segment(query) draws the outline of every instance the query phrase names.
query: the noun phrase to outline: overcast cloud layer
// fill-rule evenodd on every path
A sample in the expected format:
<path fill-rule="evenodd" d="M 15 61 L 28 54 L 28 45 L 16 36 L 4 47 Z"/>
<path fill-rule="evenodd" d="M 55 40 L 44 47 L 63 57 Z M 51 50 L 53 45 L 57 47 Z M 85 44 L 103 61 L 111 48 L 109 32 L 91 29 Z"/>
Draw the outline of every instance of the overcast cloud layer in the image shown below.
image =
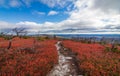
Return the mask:
<path fill-rule="evenodd" d="M 9 23 L 4 21 L 0 21 L 0 29 L 1 31 L 5 31 L 17 27 L 22 27 L 26 28 L 29 32 L 33 33 L 37 32 L 46 33 L 112 33 L 119 34 L 120 32 L 120 0 L 63 0 L 37 0 L 43 3 L 52 8 L 58 6 L 60 7 L 58 8 L 65 8 L 63 7 L 67 6 L 68 11 L 63 12 L 66 14 L 69 14 L 69 17 L 67 19 L 60 22 L 51 22 L 39 23 L 27 21 L 23 21 L 16 23 Z M 22 6 L 22 4 L 14 1 L 17 1 L 15 0 L 11 0 L 10 6 L 13 7 L 18 7 Z M 48 15 L 52 15 L 60 13 L 59 12 L 51 10 L 52 11 L 48 13 Z M 30 5 L 33 0 L 25 0 L 26 5 Z M 68 5 L 69 2 L 72 2 L 74 5 L 75 6 L 71 8 L 71 5 Z M 4 4 L 4 0 L 0 2 L 0 5 Z M 70 10 L 73 9 L 75 10 Z"/>

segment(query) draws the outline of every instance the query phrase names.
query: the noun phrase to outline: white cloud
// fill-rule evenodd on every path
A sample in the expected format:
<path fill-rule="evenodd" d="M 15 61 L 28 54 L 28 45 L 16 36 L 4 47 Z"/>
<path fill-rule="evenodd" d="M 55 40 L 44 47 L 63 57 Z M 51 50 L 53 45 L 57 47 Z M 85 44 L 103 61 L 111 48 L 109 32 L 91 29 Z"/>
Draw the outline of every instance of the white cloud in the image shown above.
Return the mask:
<path fill-rule="evenodd" d="M 60 22 L 55 23 L 53 22 L 46 22 L 41 24 L 33 22 L 26 21 L 22 22 L 20 22 L 13 25 L 18 26 L 29 28 L 28 29 L 29 31 L 34 32 L 40 31 L 42 33 L 120 33 L 119 28 L 120 30 L 120 15 L 119 10 L 120 12 L 119 0 L 87 0 L 77 0 L 72 3 L 74 3 L 74 7 L 75 9 L 69 12 L 69 17 L 67 19 Z M 10 24 L 6 22 L 0 22 L 0 26 L 2 26 L 0 29 L 4 29 L 10 27 L 8 28 L 12 28 L 11 22 Z M 45 2 L 45 4 L 47 4 L 51 7 L 53 7 L 57 6 L 53 3 L 52 2 L 50 6 L 49 4 L 50 4 L 50 1 L 55 1 L 53 0 L 44 0 Z M 55 11 L 51 11 L 47 14 L 50 15 L 55 15 L 59 13 Z M 60 2 L 61 0 L 54 0 Z M 64 2 L 63 0 L 63 3 L 63 4 L 60 5 L 64 5 Z M 37 12 L 40 13 L 41 15 L 41 12 Z M 49 3 L 46 3 L 48 1 Z M 3 26 L 4 24 L 6 26 Z"/>
<path fill-rule="evenodd" d="M 75 8 L 77 9 L 71 12 L 70 13 L 70 17 L 68 19 L 73 21 L 77 21 L 78 25 L 77 27 L 75 24 L 73 24 L 75 28 L 76 27 L 81 28 L 81 26 L 84 26 L 89 28 L 90 27 L 98 29 L 96 30 L 104 28 L 105 26 L 111 24 L 115 26 L 119 24 L 120 24 L 120 20 L 119 22 L 120 18 L 120 14 L 118 13 L 114 13 L 114 11 L 109 11 L 109 13 L 103 13 L 105 12 L 104 10 L 96 9 L 92 9 L 95 3 L 94 2 L 94 0 L 88 0 L 90 1 L 86 0 L 77 0 L 75 3 Z M 109 20 L 107 21 L 103 21 L 103 19 Z M 93 3 L 91 7 L 91 4 L 90 3 Z M 112 2 L 111 5 L 113 5 Z M 86 28 L 85 30 L 87 30 Z"/>
<path fill-rule="evenodd" d="M 37 11 L 33 11 L 32 14 L 43 15 L 47 14 L 45 12 Z"/>
<path fill-rule="evenodd" d="M 37 12 L 37 14 L 41 15 L 45 15 L 45 13 L 43 12 Z"/>
<path fill-rule="evenodd" d="M 12 7 L 17 7 L 21 6 L 21 5 L 20 1 L 16 0 L 10 0 L 9 6 L 10 5 Z"/>
<path fill-rule="evenodd" d="M 56 15 L 60 12 L 54 11 L 50 11 L 48 14 L 49 16 L 52 15 Z"/>
<path fill-rule="evenodd" d="M 115 29 L 119 29 L 118 28 L 119 26 L 120 28 L 120 13 L 118 13 L 114 12 L 117 11 L 120 11 L 116 8 L 120 8 L 118 7 L 114 7 L 119 5 L 118 2 L 117 4 L 118 0 L 113 0 L 116 1 L 116 2 L 111 2 L 110 0 L 104 1 L 106 0 L 102 1 L 103 5 L 105 3 L 110 5 L 106 8 L 101 7 L 103 6 L 99 6 L 98 5 L 99 9 L 95 7 L 98 6 L 94 4 L 96 4 L 95 0 L 76 0 L 78 1 L 74 2 L 74 8 L 76 8 L 76 9 L 70 12 L 69 13 L 70 17 L 63 21 L 56 24 L 55 25 L 59 26 L 58 28 L 65 31 L 62 32 L 77 33 L 83 33 L 87 32 L 90 33 L 94 33 L 101 32 L 99 33 L 106 32 L 110 32 L 114 29 L 114 30 L 113 34 L 114 33 L 118 33 L 119 32 L 120 34 L 120 31 L 116 30 Z M 106 10 L 109 8 L 110 9 L 112 8 L 114 10 L 115 10 L 116 11 L 111 11 L 107 11 L 107 13 L 103 10 L 107 9 Z M 104 28 L 109 25 L 112 25 L 112 28 L 113 26 L 116 27 L 116 28 L 113 28 L 111 31 L 111 28 L 110 27 L 106 29 Z M 67 29 L 68 29 L 69 29 L 68 32 Z M 99 0 L 98 3 L 100 2 Z M 105 5 L 104 7 L 106 7 Z M 64 30 L 65 28 L 66 30 Z M 71 29 L 71 31 L 69 30 Z M 75 29 L 77 30 L 74 30 Z M 100 31 L 97 31 L 98 30 Z"/>
<path fill-rule="evenodd" d="M 44 4 L 51 8 L 55 7 L 56 8 L 63 8 L 69 6 L 70 8 L 70 4 L 71 5 L 77 0 L 0 0 L 0 6 L 9 7 L 11 6 L 12 7 L 24 6 L 31 7 L 32 3 L 37 2 L 43 3 Z"/>
<path fill-rule="evenodd" d="M 22 0 L 23 3 L 28 7 L 30 7 L 33 2 L 37 1 L 39 0 Z"/>
<path fill-rule="evenodd" d="M 63 7 L 67 6 L 70 2 L 71 4 L 75 1 L 77 0 L 38 0 L 41 2 L 49 6 L 50 7 L 57 7 L 55 6 Z"/>
<path fill-rule="evenodd" d="M 94 3 L 92 7 L 96 9 L 99 9 L 103 11 L 108 13 L 111 12 L 119 12 L 120 14 L 120 7 L 119 3 L 120 5 L 120 0 L 93 0 Z"/>
<path fill-rule="evenodd" d="M 3 0 L 2 0 L 0 1 L 0 5 L 2 5 L 6 2 Z"/>
<path fill-rule="evenodd" d="M 11 31 L 11 29 L 15 28 L 15 25 L 11 23 L 3 21 L 0 21 L 0 32 L 6 32 L 6 33 Z"/>

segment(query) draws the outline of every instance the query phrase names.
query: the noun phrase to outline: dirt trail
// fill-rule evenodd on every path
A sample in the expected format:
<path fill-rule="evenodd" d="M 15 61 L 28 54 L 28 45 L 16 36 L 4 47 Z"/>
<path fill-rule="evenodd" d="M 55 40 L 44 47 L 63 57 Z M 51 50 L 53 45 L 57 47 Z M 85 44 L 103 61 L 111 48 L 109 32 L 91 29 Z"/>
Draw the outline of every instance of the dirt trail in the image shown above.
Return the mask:
<path fill-rule="evenodd" d="M 69 49 L 64 47 L 61 41 L 58 41 L 56 45 L 55 45 L 57 49 L 58 53 L 58 58 L 59 56 L 58 63 L 55 67 L 54 65 L 54 67 L 47 76 L 81 76 L 83 75 L 79 75 L 79 73 L 78 62 L 77 64 L 78 61 L 76 57 L 77 54 L 73 52 Z"/>

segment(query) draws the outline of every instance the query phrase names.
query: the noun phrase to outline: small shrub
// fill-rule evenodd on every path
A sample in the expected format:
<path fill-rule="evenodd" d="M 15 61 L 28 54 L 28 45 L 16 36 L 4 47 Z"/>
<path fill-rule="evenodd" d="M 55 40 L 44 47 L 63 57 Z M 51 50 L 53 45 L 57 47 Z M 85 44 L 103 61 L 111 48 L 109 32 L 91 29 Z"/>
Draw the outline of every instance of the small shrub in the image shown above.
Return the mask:
<path fill-rule="evenodd" d="M 120 50 L 116 47 L 110 50 L 114 52 L 120 53 Z"/>
<path fill-rule="evenodd" d="M 48 40 L 50 38 L 46 36 L 44 37 L 37 37 L 37 40 L 41 41 Z"/>
<path fill-rule="evenodd" d="M 111 51 L 111 48 L 109 47 L 105 47 L 105 51 Z"/>
<path fill-rule="evenodd" d="M 22 36 L 23 39 L 28 39 L 30 37 L 28 36 Z"/>
<path fill-rule="evenodd" d="M 107 43 L 105 42 L 99 42 L 99 44 L 104 45 Z"/>
<path fill-rule="evenodd" d="M 46 39 L 49 39 L 49 37 L 47 36 L 43 37 Z"/>
<path fill-rule="evenodd" d="M 120 42 L 119 44 L 116 45 L 120 46 Z"/>
<path fill-rule="evenodd" d="M 33 48 L 19 48 L 21 49 L 17 49 L 17 51 L 24 52 L 27 54 L 35 54 L 36 52 L 37 51 Z"/>
<path fill-rule="evenodd" d="M 120 50 L 116 47 L 112 48 L 110 47 L 106 47 L 105 50 L 106 51 L 118 53 L 120 53 Z"/>
<path fill-rule="evenodd" d="M 87 41 L 88 45 L 89 44 L 93 43 L 91 41 Z"/>
<path fill-rule="evenodd" d="M 37 40 L 42 41 L 44 41 L 44 38 L 42 37 L 37 37 Z"/>

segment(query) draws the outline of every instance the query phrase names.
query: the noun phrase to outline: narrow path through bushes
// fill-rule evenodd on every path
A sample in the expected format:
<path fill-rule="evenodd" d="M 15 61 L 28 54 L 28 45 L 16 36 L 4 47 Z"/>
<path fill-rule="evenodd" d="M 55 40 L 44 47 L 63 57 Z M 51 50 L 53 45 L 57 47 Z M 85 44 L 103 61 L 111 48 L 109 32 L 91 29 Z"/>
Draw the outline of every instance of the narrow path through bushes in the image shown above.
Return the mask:
<path fill-rule="evenodd" d="M 58 41 L 55 46 L 56 46 L 58 53 L 58 58 L 59 56 L 58 63 L 55 67 L 54 65 L 54 67 L 49 73 L 47 76 L 81 76 L 83 75 L 79 75 L 79 70 L 80 72 L 78 64 L 78 60 L 76 56 L 77 56 L 77 53 L 72 52 L 69 48 L 65 48 L 62 43 L 61 41 Z"/>

